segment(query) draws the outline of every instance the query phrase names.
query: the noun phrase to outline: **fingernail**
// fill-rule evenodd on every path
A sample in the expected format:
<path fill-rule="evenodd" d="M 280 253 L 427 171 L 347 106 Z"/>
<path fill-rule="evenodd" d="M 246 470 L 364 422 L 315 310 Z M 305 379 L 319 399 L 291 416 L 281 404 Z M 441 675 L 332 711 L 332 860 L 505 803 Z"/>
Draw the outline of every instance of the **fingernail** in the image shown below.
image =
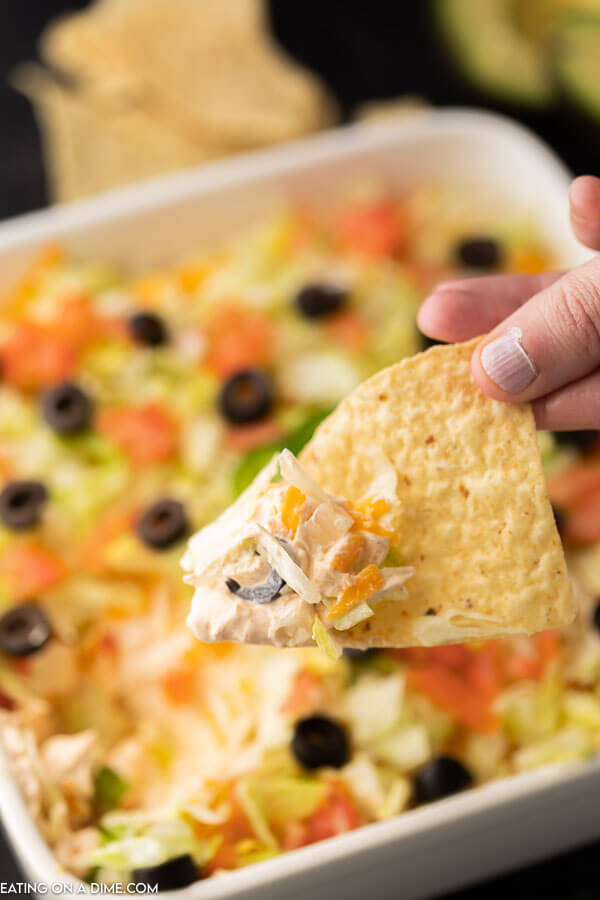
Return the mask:
<path fill-rule="evenodd" d="M 482 367 L 490 379 L 501 389 L 509 393 L 520 393 L 537 377 L 538 371 L 533 361 L 522 346 L 522 333 L 520 328 L 512 327 L 504 334 L 485 345 L 480 356 Z"/>

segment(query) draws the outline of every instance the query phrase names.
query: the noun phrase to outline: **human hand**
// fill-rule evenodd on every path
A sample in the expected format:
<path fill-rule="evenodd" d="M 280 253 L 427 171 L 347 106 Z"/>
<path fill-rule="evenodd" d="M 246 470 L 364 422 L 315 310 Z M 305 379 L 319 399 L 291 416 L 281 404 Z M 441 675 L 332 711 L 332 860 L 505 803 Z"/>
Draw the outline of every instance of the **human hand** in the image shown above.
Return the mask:
<path fill-rule="evenodd" d="M 570 272 L 552 272 L 539 275 L 501 275 L 469 278 L 441 283 L 421 306 L 418 317 L 419 328 L 427 335 L 448 342 L 462 341 L 489 332 L 473 354 L 472 363 L 473 376 L 484 392 L 496 399 L 507 402 L 531 401 L 538 428 L 560 430 L 600 428 L 600 259 L 600 254 Z M 577 238 L 591 249 L 600 250 L 600 178 L 583 176 L 572 181 L 569 193 L 571 224 Z"/>

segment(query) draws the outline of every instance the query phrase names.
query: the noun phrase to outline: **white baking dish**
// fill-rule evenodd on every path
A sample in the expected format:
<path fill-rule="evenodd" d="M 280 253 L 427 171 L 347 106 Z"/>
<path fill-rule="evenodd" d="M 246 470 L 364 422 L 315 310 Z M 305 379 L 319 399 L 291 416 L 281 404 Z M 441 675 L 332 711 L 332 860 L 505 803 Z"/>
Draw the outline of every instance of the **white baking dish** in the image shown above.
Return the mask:
<path fill-rule="evenodd" d="M 22 217 L 0 226 L 0 289 L 8 287 L 42 244 L 57 240 L 73 251 L 136 268 L 168 262 L 271 212 L 291 199 L 326 204 L 346 187 L 371 176 L 400 189 L 431 178 L 463 181 L 476 202 L 499 204 L 532 216 L 565 265 L 589 256 L 572 238 L 568 225 L 566 192 L 569 174 L 547 148 L 523 129 L 494 115 L 453 109 L 394 120 L 375 126 L 351 126 L 319 137 L 121 190 L 87 201 Z M 506 779 L 255 866 L 192 885 L 179 895 L 200 900 L 232 897 L 297 900 L 313 894 L 317 899 L 401 896 L 405 900 L 432 895 L 600 836 L 596 791 L 600 789 L 600 760 L 584 764 L 550 768 Z M 74 883 L 58 866 L 29 818 L 4 760 L 0 755 L 0 811 L 9 837 L 30 881 Z"/>

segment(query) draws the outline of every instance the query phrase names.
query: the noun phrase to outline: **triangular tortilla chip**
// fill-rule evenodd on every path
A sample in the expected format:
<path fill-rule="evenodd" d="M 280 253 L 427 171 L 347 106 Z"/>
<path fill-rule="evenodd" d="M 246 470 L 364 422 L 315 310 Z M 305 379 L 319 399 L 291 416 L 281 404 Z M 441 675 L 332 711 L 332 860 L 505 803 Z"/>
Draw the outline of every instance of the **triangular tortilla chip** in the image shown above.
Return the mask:
<path fill-rule="evenodd" d="M 335 656 L 341 646 L 361 648 L 433 645 L 536 632 L 569 624 L 576 614 L 562 549 L 547 494 L 532 412 L 528 406 L 502 404 L 483 395 L 471 377 L 470 360 L 477 341 L 461 345 L 437 347 L 384 370 L 358 387 L 322 425 L 301 455 L 302 469 L 287 450 L 271 462 L 241 497 L 218 520 L 192 537 L 182 562 L 188 582 L 196 588 L 188 623 L 200 640 L 238 640 L 292 647 L 316 641 Z M 370 593 L 331 615 L 349 588 L 334 598 L 321 595 L 308 546 L 318 546 L 319 536 L 344 535 L 357 528 L 392 541 L 395 549 L 378 564 L 364 566 L 353 584 L 368 576 L 375 591 L 383 585 L 374 576 L 400 579 L 372 603 Z M 329 504 L 329 514 L 308 528 L 317 507 L 308 508 L 298 548 L 293 542 L 300 533 L 299 519 L 282 520 L 292 538 L 277 537 L 270 519 L 281 501 L 263 503 L 279 464 L 283 482 L 295 487 L 297 501 Z M 254 559 L 248 538 L 292 593 L 280 593 L 281 583 L 266 580 L 263 588 L 277 591 L 269 600 L 243 596 L 236 578 L 245 552 L 242 572 Z M 380 508 L 384 499 L 385 517 L 366 526 L 359 510 Z M 334 565 L 331 573 L 348 572 Z M 350 618 L 343 626 L 342 613 Z"/>
<path fill-rule="evenodd" d="M 502 404 L 481 393 L 471 376 L 470 361 L 477 340 L 464 344 L 436 347 L 382 371 L 357 388 L 320 427 L 300 457 L 303 465 L 326 491 L 355 502 L 367 496 L 386 456 L 398 479 L 392 514 L 404 563 L 416 568 L 403 599 L 378 603 L 371 618 L 336 636 L 343 645 L 360 647 L 430 645 L 522 633 L 531 633 L 568 624 L 576 614 L 564 557 L 547 494 L 532 412 L 527 405 Z"/>

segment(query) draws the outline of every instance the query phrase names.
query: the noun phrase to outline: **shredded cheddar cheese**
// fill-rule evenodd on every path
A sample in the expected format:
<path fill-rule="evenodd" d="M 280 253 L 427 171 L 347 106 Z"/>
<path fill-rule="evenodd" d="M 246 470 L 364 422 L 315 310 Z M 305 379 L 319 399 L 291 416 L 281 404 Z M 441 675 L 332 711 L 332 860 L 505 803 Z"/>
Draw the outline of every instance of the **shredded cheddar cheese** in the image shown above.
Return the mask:
<path fill-rule="evenodd" d="M 345 614 L 370 597 L 384 585 L 384 579 L 376 565 L 372 564 L 361 571 L 354 580 L 341 594 L 336 602 L 330 609 L 328 615 L 328 619 L 335 619 Z"/>
<path fill-rule="evenodd" d="M 300 516 L 300 511 L 306 500 L 306 496 L 297 488 L 292 484 L 288 489 L 285 496 L 281 512 L 281 516 L 283 524 L 290 532 L 293 538 L 295 536 L 299 524 Z"/>

